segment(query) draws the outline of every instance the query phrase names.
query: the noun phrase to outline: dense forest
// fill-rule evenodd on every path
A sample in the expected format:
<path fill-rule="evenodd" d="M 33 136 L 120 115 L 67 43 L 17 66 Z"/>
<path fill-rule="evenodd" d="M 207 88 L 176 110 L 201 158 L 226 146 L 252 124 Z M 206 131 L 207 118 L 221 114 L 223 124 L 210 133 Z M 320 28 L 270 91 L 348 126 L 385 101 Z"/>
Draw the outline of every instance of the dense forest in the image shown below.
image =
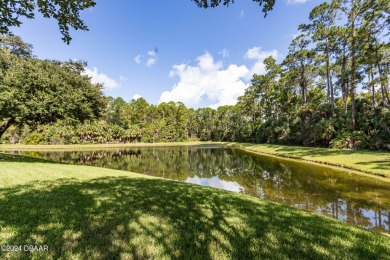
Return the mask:
<path fill-rule="evenodd" d="M 388 0 L 335 0 L 315 7 L 309 15 L 309 23 L 299 26 L 300 35 L 292 40 L 287 57 L 279 64 L 272 56 L 265 59 L 266 74 L 254 75 L 250 85 L 234 106 L 222 106 L 217 109 L 208 108 L 190 109 L 180 102 L 150 104 L 143 98 L 126 101 L 121 98 L 103 97 L 100 86 L 85 83 L 86 76 L 81 73 L 85 64 L 70 62 L 40 61 L 30 54 L 31 46 L 20 41 L 10 41 L 10 36 L 3 36 L 1 42 L 0 79 L 0 127 L 6 130 L 1 137 L 2 143 L 53 144 L 102 143 L 111 142 L 165 142 L 195 140 L 231 141 L 358 149 L 390 149 L 390 97 L 389 92 L 390 50 L 389 37 L 390 17 L 390 5 Z M 80 105 L 63 110 L 49 99 L 54 97 L 49 95 L 52 84 L 39 86 L 39 82 L 28 85 L 25 79 L 15 82 L 10 75 L 15 76 L 15 70 L 28 76 L 32 68 L 40 75 L 37 68 L 50 69 L 54 74 L 47 79 L 62 82 L 56 75 L 72 75 L 73 82 L 69 81 L 68 85 L 88 86 L 80 100 L 73 101 Z M 15 108 L 15 112 L 25 116 L 15 116 L 13 124 L 6 125 L 10 104 L 16 89 L 28 94 L 23 102 L 33 103 L 27 99 L 32 87 L 38 93 L 34 112 L 31 116 L 32 108 Z M 22 61 L 34 65 L 11 66 L 9 61 Z M 68 95 L 61 103 L 70 105 L 73 95 Z M 18 82 L 24 86 L 23 90 L 18 89 Z M 78 86 L 74 91 L 82 92 Z"/>

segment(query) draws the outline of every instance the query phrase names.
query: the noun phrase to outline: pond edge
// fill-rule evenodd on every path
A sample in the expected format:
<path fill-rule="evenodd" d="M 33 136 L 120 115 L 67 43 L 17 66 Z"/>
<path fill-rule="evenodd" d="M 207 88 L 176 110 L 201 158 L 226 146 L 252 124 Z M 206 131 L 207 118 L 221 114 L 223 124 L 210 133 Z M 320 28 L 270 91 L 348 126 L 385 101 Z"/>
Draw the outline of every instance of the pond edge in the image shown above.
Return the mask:
<path fill-rule="evenodd" d="M 243 144 L 237 143 L 225 143 L 224 145 L 244 151 L 256 154 L 268 155 L 271 156 L 284 158 L 293 160 L 310 162 L 311 163 L 325 165 L 334 167 L 339 168 L 351 170 L 356 173 L 363 173 L 369 175 L 370 177 L 374 177 L 378 178 L 383 181 L 390 181 L 390 178 L 383 174 L 364 170 L 354 167 L 341 164 L 334 163 L 323 161 L 311 159 L 304 158 L 300 157 L 277 153 L 267 152 L 259 150 L 257 150 L 245 147 Z M 257 144 L 253 144 L 251 145 L 255 145 Z"/>

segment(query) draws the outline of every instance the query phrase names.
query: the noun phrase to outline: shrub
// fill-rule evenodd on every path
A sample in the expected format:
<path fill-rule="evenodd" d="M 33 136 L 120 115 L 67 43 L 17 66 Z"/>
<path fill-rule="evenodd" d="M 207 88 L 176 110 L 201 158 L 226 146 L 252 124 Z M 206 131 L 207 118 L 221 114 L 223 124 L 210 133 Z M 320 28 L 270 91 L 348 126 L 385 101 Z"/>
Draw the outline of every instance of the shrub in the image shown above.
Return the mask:
<path fill-rule="evenodd" d="M 24 140 L 25 144 L 36 145 L 40 144 L 44 144 L 44 138 L 42 134 L 38 133 L 30 133 Z"/>
<path fill-rule="evenodd" d="M 367 136 L 362 132 L 358 131 L 354 131 L 356 132 L 345 132 L 340 135 L 342 136 L 337 137 L 330 142 L 330 146 L 333 148 L 340 149 L 364 149 L 369 147 L 369 144 Z"/>

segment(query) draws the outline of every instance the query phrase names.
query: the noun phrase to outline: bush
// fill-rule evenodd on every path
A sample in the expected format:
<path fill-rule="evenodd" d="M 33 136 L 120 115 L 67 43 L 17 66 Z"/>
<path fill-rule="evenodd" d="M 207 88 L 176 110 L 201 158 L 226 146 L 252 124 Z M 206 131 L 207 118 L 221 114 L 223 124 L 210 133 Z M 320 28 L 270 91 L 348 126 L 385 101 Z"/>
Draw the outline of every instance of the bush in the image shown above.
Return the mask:
<path fill-rule="evenodd" d="M 341 136 L 337 137 L 330 142 L 330 146 L 333 148 L 340 149 L 364 149 L 369 148 L 369 144 L 367 136 L 362 132 L 358 131 L 354 131 L 356 132 L 343 132 Z"/>
<path fill-rule="evenodd" d="M 25 144 L 36 145 L 41 144 L 45 144 L 43 135 L 39 133 L 30 133 L 24 140 Z"/>
<path fill-rule="evenodd" d="M 315 144 L 319 145 L 323 147 L 328 147 L 330 142 L 333 138 L 336 132 L 334 127 L 332 121 L 323 119 L 321 119 L 314 127 L 311 134 L 311 137 Z"/>
<path fill-rule="evenodd" d="M 123 142 L 125 134 L 125 131 L 121 126 L 117 125 L 113 125 L 111 128 L 111 136 L 114 141 L 116 141 Z"/>

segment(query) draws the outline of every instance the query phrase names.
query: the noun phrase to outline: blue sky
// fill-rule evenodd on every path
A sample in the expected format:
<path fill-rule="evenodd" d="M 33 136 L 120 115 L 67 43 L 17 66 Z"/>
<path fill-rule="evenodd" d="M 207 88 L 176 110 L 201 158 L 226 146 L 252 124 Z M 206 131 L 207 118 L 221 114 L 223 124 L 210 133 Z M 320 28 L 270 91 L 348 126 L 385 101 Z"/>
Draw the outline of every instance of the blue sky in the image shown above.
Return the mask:
<path fill-rule="evenodd" d="M 25 41 L 34 45 L 34 53 L 40 58 L 65 60 L 72 59 L 84 60 L 88 62 L 88 73 L 95 82 L 102 82 L 105 86 L 104 94 L 116 97 L 121 96 L 127 101 L 138 95 L 143 97 L 150 103 L 157 104 L 162 101 L 182 101 L 190 107 L 216 106 L 235 103 L 236 99 L 250 83 L 251 74 L 263 72 L 262 60 L 271 54 L 280 61 L 286 55 L 288 47 L 300 23 L 308 22 L 309 11 L 323 0 L 278 0 L 273 11 L 265 18 L 259 6 L 250 0 L 237 1 L 228 7 L 221 6 L 214 9 L 199 9 L 191 0 L 159 0 L 147 1 L 121 0 L 109 1 L 97 0 L 96 7 L 82 12 L 82 18 L 89 27 L 90 32 L 72 31 L 73 40 L 69 46 L 62 42 L 56 22 L 37 16 L 35 20 L 28 20 L 19 28 L 12 28 L 13 32 Z"/>

